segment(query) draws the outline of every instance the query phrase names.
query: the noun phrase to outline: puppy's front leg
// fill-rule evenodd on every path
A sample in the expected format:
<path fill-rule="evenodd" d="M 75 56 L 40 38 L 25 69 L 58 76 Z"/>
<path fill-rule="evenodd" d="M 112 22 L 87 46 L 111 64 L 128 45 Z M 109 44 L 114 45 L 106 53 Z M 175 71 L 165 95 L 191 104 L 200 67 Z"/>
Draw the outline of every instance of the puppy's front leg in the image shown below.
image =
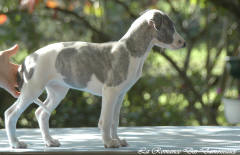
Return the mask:
<path fill-rule="evenodd" d="M 118 137 L 117 130 L 119 123 L 120 110 L 121 110 L 122 103 L 124 99 L 125 93 L 122 93 L 119 97 L 116 105 L 115 106 L 113 120 L 112 126 L 111 133 L 113 139 L 117 139 L 122 147 L 126 147 L 128 144 L 125 139 L 121 139 Z"/>
<path fill-rule="evenodd" d="M 118 140 L 116 139 L 112 139 L 110 131 L 111 131 L 111 127 L 112 125 L 114 112 L 115 106 L 118 100 L 120 93 L 115 87 L 110 87 L 104 86 L 103 90 L 102 99 L 102 108 L 101 112 L 102 128 L 102 137 L 105 149 L 106 148 L 115 148 L 120 147 L 120 144 Z"/>

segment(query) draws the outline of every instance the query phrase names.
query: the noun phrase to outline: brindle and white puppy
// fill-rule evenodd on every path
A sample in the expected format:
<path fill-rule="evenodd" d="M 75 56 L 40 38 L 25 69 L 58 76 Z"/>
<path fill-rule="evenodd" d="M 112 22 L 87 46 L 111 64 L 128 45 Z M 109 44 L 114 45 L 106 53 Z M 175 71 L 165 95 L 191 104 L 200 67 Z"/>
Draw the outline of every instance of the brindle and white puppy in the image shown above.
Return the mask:
<path fill-rule="evenodd" d="M 36 115 L 44 141 L 47 146 L 60 146 L 59 141 L 51 137 L 49 131 L 49 120 L 50 114 L 58 105 L 65 96 L 70 88 L 76 89 L 89 92 L 95 95 L 102 96 L 102 106 L 100 118 L 98 125 L 102 132 L 102 138 L 105 147 L 110 148 L 123 146 L 127 146 L 127 142 L 119 138 L 117 134 L 117 129 L 119 122 L 119 115 L 122 102 L 127 91 L 134 85 L 141 75 L 144 62 L 151 49 L 154 45 L 165 48 L 176 49 L 184 47 L 185 43 L 184 39 L 177 33 L 173 23 L 167 15 L 158 10 L 149 10 L 136 19 L 127 32 L 119 41 L 104 43 L 70 42 L 55 43 L 42 48 L 27 57 L 19 70 L 18 79 L 21 94 L 17 100 L 5 113 L 5 125 L 9 141 L 12 148 L 25 148 L 28 146 L 24 143 L 19 141 L 16 136 L 16 122 L 23 111 L 33 102 L 42 106 L 37 109 Z M 37 99 L 45 88 L 48 95 L 43 104 Z"/>

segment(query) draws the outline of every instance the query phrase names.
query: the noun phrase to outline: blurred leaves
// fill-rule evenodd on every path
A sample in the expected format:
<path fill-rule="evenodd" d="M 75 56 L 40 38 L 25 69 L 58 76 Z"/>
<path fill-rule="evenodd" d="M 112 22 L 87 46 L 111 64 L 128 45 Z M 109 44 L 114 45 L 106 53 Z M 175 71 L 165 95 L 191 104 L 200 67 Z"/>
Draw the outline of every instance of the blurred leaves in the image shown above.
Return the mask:
<path fill-rule="evenodd" d="M 5 23 L 7 20 L 7 16 L 4 14 L 0 14 L 0 25 Z"/>
<path fill-rule="evenodd" d="M 47 0 L 46 5 L 48 7 L 53 9 L 58 7 L 58 3 L 54 0 Z"/>

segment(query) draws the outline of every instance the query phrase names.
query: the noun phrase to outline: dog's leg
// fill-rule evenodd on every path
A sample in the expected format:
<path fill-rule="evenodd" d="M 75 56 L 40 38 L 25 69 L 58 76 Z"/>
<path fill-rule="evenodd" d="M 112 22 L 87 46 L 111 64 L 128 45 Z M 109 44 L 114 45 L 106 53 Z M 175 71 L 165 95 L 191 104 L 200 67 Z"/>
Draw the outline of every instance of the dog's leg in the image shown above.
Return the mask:
<path fill-rule="evenodd" d="M 52 138 L 49 132 L 49 120 L 50 116 L 45 110 L 40 107 L 39 107 L 36 112 L 35 114 L 38 119 L 39 124 L 42 135 L 43 138 L 46 145 L 47 146 L 52 147 L 56 147 L 60 146 L 60 144 L 58 140 Z M 43 103 L 46 105 L 50 112 L 52 112 L 59 104 L 63 98 L 64 98 L 68 91 L 68 88 L 58 85 L 55 84 L 53 85 L 54 84 L 46 86 L 46 91 L 47 89 L 48 96 L 45 102 Z"/>
<path fill-rule="evenodd" d="M 122 104 L 125 94 L 126 93 L 124 93 L 120 95 L 118 99 L 116 106 L 115 104 L 114 113 L 113 120 L 112 124 L 111 133 L 113 139 L 117 139 L 122 147 L 124 147 L 128 145 L 128 144 L 125 139 L 122 139 L 122 140 L 118 137 L 117 132 L 117 128 L 119 124 L 119 119 L 120 111 Z M 100 117 L 98 124 L 98 126 L 102 131 L 102 116 L 101 114 Z M 100 109 L 103 110 L 103 109 L 104 108 Z M 102 112 L 100 113 L 102 114 Z"/>
<path fill-rule="evenodd" d="M 113 119 L 114 109 L 115 106 L 119 97 L 120 93 L 116 88 L 110 87 L 106 87 L 106 85 L 103 89 L 102 100 L 102 108 L 101 112 L 102 126 L 102 137 L 104 145 L 104 147 L 109 148 L 116 148 L 120 146 L 118 140 L 114 139 L 112 139 L 111 134 L 111 128 Z"/>
<path fill-rule="evenodd" d="M 20 99 L 19 97 L 12 106 L 5 111 L 5 126 L 9 142 L 10 146 L 13 148 L 26 148 L 27 146 L 26 144 L 18 140 L 16 136 L 16 123 L 23 110 L 27 108 L 30 105 L 28 104 L 20 103 Z M 26 107 L 23 107 L 24 106 Z"/>
<path fill-rule="evenodd" d="M 16 136 L 16 124 L 19 117 L 22 113 L 32 102 L 32 101 L 40 95 L 42 89 L 37 89 L 35 88 L 33 89 L 25 85 L 26 86 L 22 88 L 21 94 L 17 100 L 10 108 L 6 110 L 5 115 L 5 126 L 9 142 L 10 146 L 13 148 L 25 148 L 28 146 L 24 143 L 19 141 Z"/>
<path fill-rule="evenodd" d="M 45 110 L 40 107 L 39 106 L 35 112 L 35 115 L 38 121 L 39 121 L 40 116 L 42 112 L 43 110 Z M 46 107 L 47 106 L 49 102 L 50 98 L 50 96 L 48 92 L 47 93 L 47 97 L 43 103 Z"/>
<path fill-rule="evenodd" d="M 115 104 L 115 109 L 114 113 L 112 126 L 111 133 L 113 139 L 117 139 L 122 147 L 126 147 L 128 144 L 125 139 L 122 139 L 122 140 L 118 137 L 117 132 L 117 128 L 119 124 L 120 109 L 121 109 L 122 104 L 125 94 L 126 93 L 124 93 L 120 95 L 118 99 L 116 106 Z"/>

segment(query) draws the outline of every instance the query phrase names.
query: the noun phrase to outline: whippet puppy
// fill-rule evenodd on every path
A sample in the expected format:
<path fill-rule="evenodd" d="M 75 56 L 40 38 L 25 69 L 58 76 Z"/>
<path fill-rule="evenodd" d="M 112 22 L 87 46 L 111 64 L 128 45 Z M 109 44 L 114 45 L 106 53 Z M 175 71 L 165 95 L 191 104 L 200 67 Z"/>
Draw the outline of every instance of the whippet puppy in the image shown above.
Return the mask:
<path fill-rule="evenodd" d="M 32 103 L 34 102 L 41 106 L 36 111 L 36 115 L 44 141 L 47 146 L 54 147 L 60 146 L 59 141 L 52 138 L 49 132 L 49 121 L 50 113 L 58 106 L 60 102 L 65 96 L 70 88 L 88 92 L 98 96 L 102 96 L 102 107 L 98 125 L 102 132 L 102 139 L 105 147 L 110 148 L 123 146 L 127 146 L 127 142 L 123 139 L 120 139 L 117 134 L 117 129 L 119 122 L 120 109 L 126 92 L 137 82 L 141 75 L 144 62 L 151 49 L 155 45 L 163 48 L 176 49 L 184 47 L 185 43 L 184 39 L 177 33 L 173 23 L 169 17 L 164 13 L 158 10 L 149 10 L 135 20 L 125 35 L 118 41 L 106 43 L 70 42 L 65 42 L 57 43 L 46 46 L 27 56 L 18 71 L 18 82 L 21 93 L 17 100 L 5 113 L 5 125 L 10 145 L 13 148 L 27 148 L 26 144 L 18 140 L 16 136 L 16 123 L 21 113 Z M 43 104 L 38 98 L 45 88 L 47 92 L 47 97 Z"/>

